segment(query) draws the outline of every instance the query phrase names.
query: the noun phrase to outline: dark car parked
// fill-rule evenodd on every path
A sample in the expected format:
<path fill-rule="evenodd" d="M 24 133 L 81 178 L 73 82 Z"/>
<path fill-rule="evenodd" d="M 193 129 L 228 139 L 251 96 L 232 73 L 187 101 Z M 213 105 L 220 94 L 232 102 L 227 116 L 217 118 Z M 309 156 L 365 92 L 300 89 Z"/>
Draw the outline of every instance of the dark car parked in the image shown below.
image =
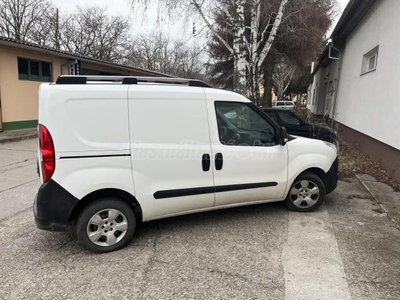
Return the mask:
<path fill-rule="evenodd" d="M 266 114 L 280 125 L 285 127 L 288 133 L 293 135 L 306 137 L 318 139 L 329 142 L 334 142 L 337 136 L 335 131 L 328 127 L 314 124 L 310 124 L 305 122 L 299 117 L 292 112 L 285 109 L 267 108 L 261 108 Z"/>

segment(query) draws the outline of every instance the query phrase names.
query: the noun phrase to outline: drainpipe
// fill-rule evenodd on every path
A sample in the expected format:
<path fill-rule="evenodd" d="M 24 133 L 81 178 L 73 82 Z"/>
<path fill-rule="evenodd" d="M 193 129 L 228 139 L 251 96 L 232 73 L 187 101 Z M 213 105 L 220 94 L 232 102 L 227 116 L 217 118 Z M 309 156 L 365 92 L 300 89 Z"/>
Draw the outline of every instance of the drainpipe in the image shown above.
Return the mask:
<path fill-rule="evenodd" d="M 342 68 L 343 59 L 342 56 L 342 52 L 338 48 L 334 47 L 334 42 L 331 38 L 329 45 L 329 59 L 335 60 L 339 61 L 338 65 L 337 74 L 337 80 L 335 96 L 333 100 L 332 119 L 331 124 L 331 128 L 333 128 L 333 122 L 336 116 L 337 110 L 336 112 L 337 106 L 337 97 L 338 99 L 340 81 Z M 331 51 L 332 49 L 338 52 L 339 53 L 339 57 L 335 57 L 333 56 Z"/>

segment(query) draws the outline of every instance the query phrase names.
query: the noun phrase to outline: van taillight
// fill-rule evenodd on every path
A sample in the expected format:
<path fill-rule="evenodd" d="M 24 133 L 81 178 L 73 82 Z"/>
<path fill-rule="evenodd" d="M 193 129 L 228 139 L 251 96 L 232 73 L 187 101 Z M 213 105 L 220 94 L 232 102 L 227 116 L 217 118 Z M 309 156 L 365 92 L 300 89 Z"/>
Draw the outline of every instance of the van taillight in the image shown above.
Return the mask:
<path fill-rule="evenodd" d="M 50 180 L 54 172 L 55 168 L 55 154 L 53 141 L 51 136 L 48 130 L 45 126 L 39 124 L 39 144 L 41 155 L 41 165 L 43 180 L 44 183 Z"/>

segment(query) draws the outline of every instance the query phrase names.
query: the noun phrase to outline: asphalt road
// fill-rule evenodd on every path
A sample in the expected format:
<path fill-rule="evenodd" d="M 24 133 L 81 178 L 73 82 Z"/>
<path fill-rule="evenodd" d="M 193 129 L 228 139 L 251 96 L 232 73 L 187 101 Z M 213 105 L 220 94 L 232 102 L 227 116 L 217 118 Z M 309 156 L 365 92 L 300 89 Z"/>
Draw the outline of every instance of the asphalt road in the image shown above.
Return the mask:
<path fill-rule="evenodd" d="M 0 299 L 283 299 L 287 300 L 340 299 L 400 299 L 400 232 L 397 221 L 400 209 L 400 195 L 381 183 L 374 182 L 373 178 L 353 178 L 340 181 L 337 190 L 326 198 L 326 203 L 317 212 L 306 214 L 291 213 L 280 204 L 259 205 L 199 214 L 155 221 L 140 225 L 132 243 L 126 248 L 117 252 L 100 255 L 88 252 L 79 245 L 71 232 L 63 233 L 40 231 L 35 226 L 32 213 L 32 203 L 39 184 L 36 172 L 36 140 L 0 144 Z"/>

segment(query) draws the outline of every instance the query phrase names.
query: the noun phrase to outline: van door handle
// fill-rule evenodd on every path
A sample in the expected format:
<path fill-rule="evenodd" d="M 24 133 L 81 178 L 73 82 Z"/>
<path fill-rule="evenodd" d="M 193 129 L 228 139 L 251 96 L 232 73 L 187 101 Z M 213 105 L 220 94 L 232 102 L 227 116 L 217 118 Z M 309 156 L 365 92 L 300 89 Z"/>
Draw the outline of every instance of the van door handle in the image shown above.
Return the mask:
<path fill-rule="evenodd" d="M 216 153 L 215 158 L 215 164 L 216 170 L 221 170 L 223 166 L 223 157 L 222 153 Z"/>
<path fill-rule="evenodd" d="M 210 167 L 210 155 L 206 153 L 207 154 L 203 154 L 202 159 L 202 166 L 204 172 L 209 171 Z"/>

